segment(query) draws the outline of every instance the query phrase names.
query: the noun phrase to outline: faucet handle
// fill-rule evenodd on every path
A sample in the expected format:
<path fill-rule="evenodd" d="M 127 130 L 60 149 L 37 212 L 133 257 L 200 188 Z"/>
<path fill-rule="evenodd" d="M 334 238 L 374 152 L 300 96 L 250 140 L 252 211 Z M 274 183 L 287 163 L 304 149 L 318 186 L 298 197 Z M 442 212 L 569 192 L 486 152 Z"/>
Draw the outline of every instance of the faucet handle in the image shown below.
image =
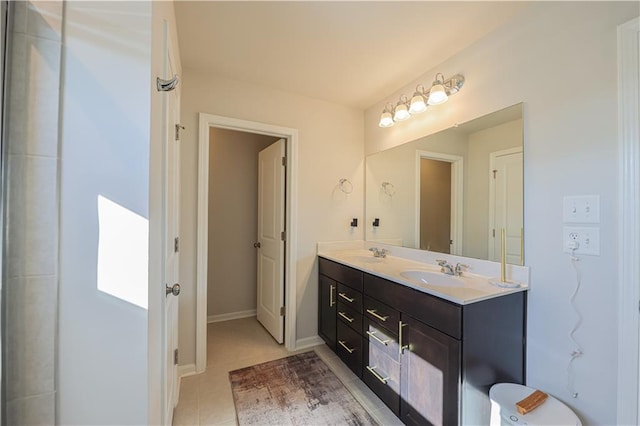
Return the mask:
<path fill-rule="evenodd" d="M 372 247 L 368 249 L 370 251 L 376 253 L 374 252 L 378 251 L 378 248 L 374 247 Z"/>
<path fill-rule="evenodd" d="M 471 266 L 465 264 L 459 263 L 457 263 L 455 267 L 455 271 L 456 275 L 460 276 L 463 272 L 463 268 L 466 269 L 467 269 Z"/>
<path fill-rule="evenodd" d="M 443 266 L 447 264 L 448 262 L 445 260 L 440 259 L 436 259 L 436 261 L 439 266 Z"/>

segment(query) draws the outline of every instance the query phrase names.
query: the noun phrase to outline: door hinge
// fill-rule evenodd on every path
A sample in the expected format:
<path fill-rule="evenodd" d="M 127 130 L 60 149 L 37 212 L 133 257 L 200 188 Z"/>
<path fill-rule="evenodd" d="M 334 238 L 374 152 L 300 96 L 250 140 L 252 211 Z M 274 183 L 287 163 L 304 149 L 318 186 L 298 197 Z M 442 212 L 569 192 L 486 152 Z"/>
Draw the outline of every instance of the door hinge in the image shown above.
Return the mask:
<path fill-rule="evenodd" d="M 493 175 L 493 179 L 496 179 L 496 177 L 498 170 L 494 170 L 492 171 Z"/>
<path fill-rule="evenodd" d="M 492 232 L 492 237 L 495 238 L 495 229 L 493 229 Z"/>
<path fill-rule="evenodd" d="M 282 157 L 282 166 L 285 166 L 286 168 L 286 157 Z"/>
<path fill-rule="evenodd" d="M 174 240 L 174 253 L 180 252 L 179 251 L 179 237 L 175 237 Z"/>
<path fill-rule="evenodd" d="M 282 231 L 281 234 L 281 239 L 282 241 L 286 241 L 286 231 Z"/>
<path fill-rule="evenodd" d="M 280 316 L 284 317 L 285 315 L 285 306 L 282 306 L 280 309 Z"/>
<path fill-rule="evenodd" d="M 176 141 L 180 140 L 180 130 L 184 130 L 185 128 L 183 125 L 179 124 L 175 124 L 175 139 Z"/>
<path fill-rule="evenodd" d="M 178 365 L 179 357 L 179 351 L 176 347 L 176 349 L 174 349 L 174 365 Z"/>

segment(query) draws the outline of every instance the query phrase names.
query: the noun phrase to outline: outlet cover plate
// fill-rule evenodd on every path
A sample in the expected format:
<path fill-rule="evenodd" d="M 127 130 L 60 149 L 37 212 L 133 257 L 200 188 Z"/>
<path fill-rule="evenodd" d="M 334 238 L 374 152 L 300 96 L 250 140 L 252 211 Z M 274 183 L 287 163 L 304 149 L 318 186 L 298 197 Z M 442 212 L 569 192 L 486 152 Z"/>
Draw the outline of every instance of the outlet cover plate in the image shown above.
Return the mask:
<path fill-rule="evenodd" d="M 574 241 L 578 241 L 578 247 L 575 251 L 575 254 L 591 255 L 598 256 L 600 255 L 600 240 L 599 227 L 579 227 L 567 226 L 563 228 L 563 238 L 564 252 L 568 253 L 572 253 L 572 251 L 569 247 L 569 242 Z"/>

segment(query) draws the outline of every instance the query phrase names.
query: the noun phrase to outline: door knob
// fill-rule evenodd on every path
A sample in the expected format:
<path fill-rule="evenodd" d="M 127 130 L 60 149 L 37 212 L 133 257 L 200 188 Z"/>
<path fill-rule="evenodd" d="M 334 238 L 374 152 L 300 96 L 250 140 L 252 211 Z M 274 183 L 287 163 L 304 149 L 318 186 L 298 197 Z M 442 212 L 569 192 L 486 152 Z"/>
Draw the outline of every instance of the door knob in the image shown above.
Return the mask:
<path fill-rule="evenodd" d="M 180 294 L 181 289 L 180 285 L 176 283 L 172 286 L 171 287 L 167 285 L 166 286 L 166 296 L 170 294 L 174 294 L 172 295 L 177 296 Z"/>
<path fill-rule="evenodd" d="M 259 242 L 257 242 L 253 244 L 254 248 L 259 248 L 261 247 L 261 243 Z"/>

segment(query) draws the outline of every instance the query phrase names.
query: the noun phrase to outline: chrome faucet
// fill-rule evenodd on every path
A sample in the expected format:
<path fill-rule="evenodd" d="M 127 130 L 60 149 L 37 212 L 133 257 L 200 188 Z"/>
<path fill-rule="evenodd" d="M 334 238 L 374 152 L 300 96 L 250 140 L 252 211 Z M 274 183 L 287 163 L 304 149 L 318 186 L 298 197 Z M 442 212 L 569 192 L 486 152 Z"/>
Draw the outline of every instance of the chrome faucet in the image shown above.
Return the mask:
<path fill-rule="evenodd" d="M 441 267 L 441 272 L 442 272 L 448 275 L 461 276 L 463 272 L 463 268 L 469 268 L 469 266 L 461 263 L 457 263 L 455 267 L 451 264 L 444 260 L 436 260 L 437 264 Z"/>
<path fill-rule="evenodd" d="M 436 260 L 437 264 L 441 267 L 441 272 L 448 275 L 456 275 L 454 267 L 445 260 Z"/>
<path fill-rule="evenodd" d="M 386 249 L 383 248 L 381 249 L 374 247 L 369 248 L 369 250 L 373 253 L 374 257 L 379 258 L 385 258 L 388 253 L 390 253 L 390 251 Z"/>

